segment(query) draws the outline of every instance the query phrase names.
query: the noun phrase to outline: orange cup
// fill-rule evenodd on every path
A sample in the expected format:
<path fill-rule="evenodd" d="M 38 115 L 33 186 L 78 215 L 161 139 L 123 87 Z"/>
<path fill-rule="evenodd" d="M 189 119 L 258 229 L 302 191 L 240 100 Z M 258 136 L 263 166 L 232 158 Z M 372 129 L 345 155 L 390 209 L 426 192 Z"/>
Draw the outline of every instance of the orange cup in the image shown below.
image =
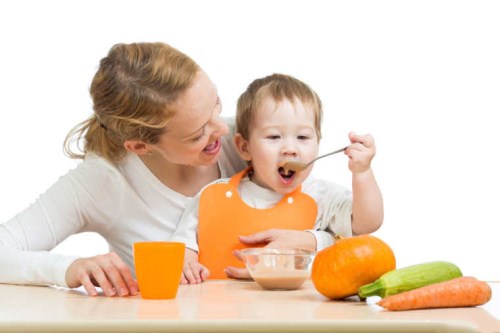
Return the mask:
<path fill-rule="evenodd" d="M 133 244 L 134 254 L 134 262 L 136 275 L 139 286 L 141 297 L 145 299 L 168 299 L 175 298 L 180 282 L 183 266 L 185 247 L 185 243 L 175 242 L 168 242 L 158 241 L 156 242 L 137 242 Z"/>

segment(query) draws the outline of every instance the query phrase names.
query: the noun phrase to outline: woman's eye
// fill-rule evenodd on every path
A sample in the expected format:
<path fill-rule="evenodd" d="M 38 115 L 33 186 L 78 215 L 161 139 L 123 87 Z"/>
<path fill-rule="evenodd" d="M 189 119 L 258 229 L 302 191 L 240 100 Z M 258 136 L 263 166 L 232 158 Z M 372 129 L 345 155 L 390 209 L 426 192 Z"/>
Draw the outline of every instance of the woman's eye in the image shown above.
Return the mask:
<path fill-rule="evenodd" d="M 200 135 L 192 139 L 192 140 L 196 142 L 202 140 L 204 137 L 206 133 L 206 129 L 207 128 L 203 127 L 202 132 Z"/>

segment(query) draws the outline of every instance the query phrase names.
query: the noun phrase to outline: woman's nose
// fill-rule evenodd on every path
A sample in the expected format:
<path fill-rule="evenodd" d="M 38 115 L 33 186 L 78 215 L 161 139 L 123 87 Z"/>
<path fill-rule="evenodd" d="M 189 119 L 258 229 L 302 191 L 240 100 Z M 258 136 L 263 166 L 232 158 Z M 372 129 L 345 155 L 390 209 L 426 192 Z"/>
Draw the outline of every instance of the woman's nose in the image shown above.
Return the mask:
<path fill-rule="evenodd" d="M 218 137 L 226 135 L 229 131 L 228 126 L 224 120 L 225 119 L 221 118 L 218 114 L 213 119 L 212 121 L 213 135 Z"/>

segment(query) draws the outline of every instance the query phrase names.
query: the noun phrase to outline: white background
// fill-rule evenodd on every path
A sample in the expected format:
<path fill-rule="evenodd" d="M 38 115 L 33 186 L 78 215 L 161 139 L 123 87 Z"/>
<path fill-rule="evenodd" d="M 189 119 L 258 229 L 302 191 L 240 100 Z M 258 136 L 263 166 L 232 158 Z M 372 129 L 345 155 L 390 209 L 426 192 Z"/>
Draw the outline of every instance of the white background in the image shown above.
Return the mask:
<path fill-rule="evenodd" d="M 498 122 L 494 119 L 500 108 L 500 2 L 496 1 L 271 1 L 190 1 L 103 1 L 0 1 L 0 132 L 1 152 L 0 175 L 0 222 L 4 222 L 25 207 L 76 163 L 62 155 L 62 142 L 70 128 L 91 114 L 88 88 L 99 61 L 116 42 L 165 41 L 190 55 L 207 71 L 218 87 L 226 115 L 234 114 L 236 99 L 252 79 L 276 72 L 291 74 L 308 83 L 321 95 L 325 108 L 323 152 L 346 145 L 348 131 L 374 134 L 378 151 L 372 165 L 384 195 L 386 216 L 383 227 L 375 233 L 394 249 L 399 267 L 431 260 L 446 260 L 456 263 L 465 274 L 488 280 L 500 280 L 498 229 L 500 220 L 499 205 L 500 171 Z M 350 177 L 345 156 L 334 156 L 317 164 L 315 170 L 318 176 L 350 186 Z M 105 242 L 89 234 L 71 238 L 56 249 L 60 252 L 90 254 L 106 251 Z"/>

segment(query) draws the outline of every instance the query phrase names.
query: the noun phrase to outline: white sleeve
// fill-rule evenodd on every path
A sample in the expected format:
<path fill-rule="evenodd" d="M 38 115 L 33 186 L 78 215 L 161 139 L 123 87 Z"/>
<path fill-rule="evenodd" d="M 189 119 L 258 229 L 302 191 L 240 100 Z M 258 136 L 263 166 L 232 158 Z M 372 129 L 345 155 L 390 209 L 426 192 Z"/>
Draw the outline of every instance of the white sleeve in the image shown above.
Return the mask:
<path fill-rule="evenodd" d="M 352 192 L 345 187 L 322 180 L 311 179 L 306 180 L 303 186 L 303 191 L 312 196 L 318 206 L 318 214 L 315 226 L 314 231 L 311 231 L 316 237 L 318 251 L 334 243 L 333 235 L 337 234 L 346 237 L 352 236 Z"/>
<path fill-rule="evenodd" d="M 72 256 L 68 256 L 52 253 L 46 251 L 28 252 L 4 245 L 0 245 L 0 279 L 1 283 L 31 285 L 55 285 L 67 287 L 65 276 L 68 266 L 78 257 Z"/>
<path fill-rule="evenodd" d="M 170 241 L 180 242 L 185 243 L 186 247 L 198 252 L 199 249 L 198 244 L 198 238 L 199 210 L 200 198 L 202 193 L 207 187 L 217 183 L 228 183 L 230 178 L 220 178 L 207 185 L 200 190 L 189 202 L 181 217 L 180 221 L 173 235 L 171 236 Z"/>
<path fill-rule="evenodd" d="M 320 251 L 327 247 L 332 245 L 334 243 L 333 239 L 333 235 L 329 232 L 321 230 L 307 230 L 305 231 L 311 232 L 314 236 L 316 240 L 316 251 Z"/>
<path fill-rule="evenodd" d="M 43 194 L 31 205 L 8 221 L 0 225 L 0 283 L 43 285 L 57 285 L 67 287 L 65 276 L 67 268 L 77 257 L 57 254 L 48 252 L 70 235 L 84 231 L 93 231 L 102 233 L 112 225 L 117 213 L 121 208 L 121 197 L 122 189 L 121 180 L 100 165 L 82 162 L 78 167 L 62 177 Z"/>
<path fill-rule="evenodd" d="M 198 252 L 197 233 L 198 228 L 200 192 L 194 197 L 190 200 L 187 206 L 182 215 L 178 225 L 172 236 L 170 237 L 170 241 L 179 242 L 185 243 L 186 247 Z"/>

